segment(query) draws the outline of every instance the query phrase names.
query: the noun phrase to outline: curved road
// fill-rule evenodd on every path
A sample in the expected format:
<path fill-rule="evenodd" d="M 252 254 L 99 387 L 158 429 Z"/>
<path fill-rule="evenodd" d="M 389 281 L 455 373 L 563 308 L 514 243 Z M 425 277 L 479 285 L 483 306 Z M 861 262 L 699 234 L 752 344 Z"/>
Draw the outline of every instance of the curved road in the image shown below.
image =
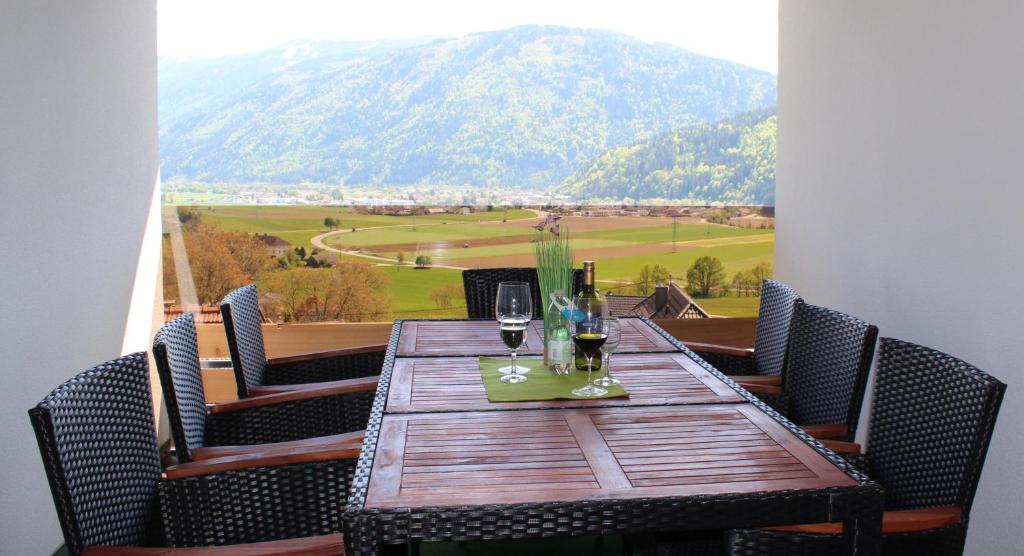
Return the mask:
<path fill-rule="evenodd" d="M 346 229 L 332 231 L 320 234 L 311 238 L 311 242 L 314 247 L 326 251 L 378 261 L 384 261 L 391 264 L 386 265 L 378 262 L 378 266 L 398 266 L 397 260 L 381 256 L 364 254 L 357 251 L 337 249 L 328 245 L 323 241 L 326 237 L 338 234 L 348 233 L 352 233 L 352 229 Z M 397 224 L 395 225 L 376 226 L 361 228 L 358 231 L 377 229 L 401 227 L 414 227 L 418 224 Z M 526 209 L 536 213 L 536 217 L 516 220 L 529 220 L 538 219 L 546 217 L 546 212 L 534 209 Z M 459 266 L 447 265 L 436 265 L 430 265 L 434 268 L 444 268 L 456 270 L 465 270 L 468 268 Z M 481 224 L 482 222 L 477 221 L 461 222 L 455 225 L 474 224 Z"/>

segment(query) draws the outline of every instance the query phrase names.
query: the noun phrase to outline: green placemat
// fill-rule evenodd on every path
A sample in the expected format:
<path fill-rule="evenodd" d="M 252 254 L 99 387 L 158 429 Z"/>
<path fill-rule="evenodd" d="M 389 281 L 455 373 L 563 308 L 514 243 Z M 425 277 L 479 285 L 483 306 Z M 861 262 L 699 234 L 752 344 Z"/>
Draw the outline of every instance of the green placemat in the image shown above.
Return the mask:
<path fill-rule="evenodd" d="M 566 399 L 596 399 L 628 397 L 629 393 L 619 385 L 608 387 L 609 392 L 598 398 L 578 398 L 571 393 L 572 390 L 585 385 L 587 381 L 587 373 L 573 370 L 566 376 L 555 375 L 544 364 L 541 358 L 518 357 L 518 365 L 530 368 L 526 382 L 517 384 L 509 384 L 499 381 L 502 375 L 498 369 L 511 364 L 510 357 L 487 357 L 481 356 L 479 360 L 481 374 L 489 402 L 515 402 Z M 604 374 L 602 370 L 593 374 L 595 379 Z"/>

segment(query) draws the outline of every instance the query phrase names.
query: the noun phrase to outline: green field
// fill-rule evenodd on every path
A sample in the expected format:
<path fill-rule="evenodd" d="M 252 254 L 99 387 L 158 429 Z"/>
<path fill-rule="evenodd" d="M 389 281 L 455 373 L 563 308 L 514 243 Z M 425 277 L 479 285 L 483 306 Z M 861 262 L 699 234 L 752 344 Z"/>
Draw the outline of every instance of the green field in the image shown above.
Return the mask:
<path fill-rule="evenodd" d="M 434 264 L 468 268 L 499 266 L 531 266 L 535 232 L 524 219 L 536 218 L 535 212 L 526 210 L 493 211 L 468 214 L 432 214 L 413 217 L 357 214 L 350 208 L 306 206 L 250 206 L 216 205 L 198 207 L 204 221 L 228 230 L 277 235 L 297 246 L 311 247 L 310 238 L 328 231 L 323 226 L 324 217 L 340 218 L 343 231 L 356 227 L 356 232 L 344 231 L 325 237 L 327 246 L 344 250 L 354 248 L 390 261 L 338 253 L 339 259 L 360 261 L 375 265 L 390 277 L 391 310 L 396 318 L 465 317 L 464 301 L 449 309 L 439 309 L 428 295 L 433 288 L 461 282 L 461 270 L 444 268 L 420 270 L 394 264 L 395 245 L 402 245 L 407 263 L 417 254 L 431 255 Z M 729 281 L 736 272 L 774 259 L 774 231 L 692 223 L 673 226 L 665 220 L 649 219 L 628 222 L 587 218 L 581 226 L 587 231 L 569 233 L 578 258 L 596 259 L 599 287 L 632 294 L 630 285 L 643 265 L 664 265 L 677 283 L 685 284 L 687 271 L 697 257 L 712 256 L 721 259 Z M 726 316 L 756 316 L 758 297 L 724 297 L 697 300 L 710 314 Z M 429 242 L 453 242 L 450 248 L 438 249 Z M 407 248 L 422 243 L 423 249 Z"/>
<path fill-rule="evenodd" d="M 221 227 L 226 230 L 269 234 L 281 237 L 296 246 L 312 247 L 309 239 L 329 230 L 322 225 L 325 218 L 330 217 L 340 219 L 343 228 L 363 228 L 377 226 L 390 226 L 413 224 L 413 217 L 359 214 L 347 207 L 293 206 L 226 205 L 205 205 L 198 207 L 204 221 Z M 506 212 L 499 210 L 474 213 L 466 215 L 456 214 L 436 214 L 415 216 L 416 225 L 423 223 L 428 225 L 416 228 L 430 228 L 434 225 L 443 226 L 442 222 L 456 223 L 498 221 L 506 217 L 510 220 L 534 217 L 531 211 L 519 209 L 511 209 Z M 353 237 L 369 232 L 356 231 Z"/>

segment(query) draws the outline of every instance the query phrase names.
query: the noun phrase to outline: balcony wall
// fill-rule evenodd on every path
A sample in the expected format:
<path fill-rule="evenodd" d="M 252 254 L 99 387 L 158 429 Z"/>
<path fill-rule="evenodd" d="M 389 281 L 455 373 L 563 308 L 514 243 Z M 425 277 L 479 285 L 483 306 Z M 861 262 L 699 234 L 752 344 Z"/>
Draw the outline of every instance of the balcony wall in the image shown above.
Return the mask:
<path fill-rule="evenodd" d="M 0 11 L 0 221 L 2 227 L 0 285 L 3 295 L 0 341 L 2 346 L 0 404 L 0 553 L 14 555 L 51 555 L 63 540 L 27 411 L 54 387 L 78 372 L 129 350 L 144 349 L 148 342 L 159 259 L 159 221 L 151 219 L 159 167 L 157 117 L 156 0 L 112 0 L 100 2 L 70 2 L 62 0 L 6 0 Z M 147 227 L 155 231 L 156 252 L 141 258 Z"/>
<path fill-rule="evenodd" d="M 776 275 L 796 287 L 808 301 L 844 310 L 879 325 L 882 334 L 932 346 L 970 361 L 1009 385 L 971 516 L 967 554 L 1020 554 L 1017 529 L 1024 507 L 1019 470 L 1024 454 L 1024 372 L 1020 363 L 1020 346 L 1024 331 L 1024 297 L 1016 289 L 1024 275 L 1024 234 L 1021 211 L 1024 201 L 1024 145 L 1018 132 L 1024 125 L 1024 72 L 1020 71 L 1024 45 L 1024 4 L 1018 0 L 990 0 L 983 2 L 936 2 L 929 0 L 781 0 L 778 122 Z"/>

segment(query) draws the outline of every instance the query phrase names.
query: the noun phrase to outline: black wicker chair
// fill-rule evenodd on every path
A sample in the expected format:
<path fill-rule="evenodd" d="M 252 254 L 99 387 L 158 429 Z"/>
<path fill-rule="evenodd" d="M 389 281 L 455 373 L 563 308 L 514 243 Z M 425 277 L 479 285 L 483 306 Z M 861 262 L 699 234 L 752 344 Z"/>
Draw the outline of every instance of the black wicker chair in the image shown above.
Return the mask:
<path fill-rule="evenodd" d="M 732 377 L 742 386 L 763 399 L 815 437 L 852 441 L 858 424 L 868 375 L 874 354 L 878 331 L 876 327 L 844 313 L 808 304 L 799 299 L 795 304 L 790 328 L 789 345 L 785 359 L 782 387 L 743 381 L 745 377 Z"/>
<path fill-rule="evenodd" d="M 128 355 L 87 370 L 57 388 L 29 412 L 69 554 L 128 555 L 179 554 L 179 550 L 151 547 L 236 545 L 201 551 L 210 555 L 343 554 L 341 508 L 349 490 L 359 450 L 322 451 L 287 460 L 279 456 L 251 456 L 247 458 L 222 458 L 170 467 L 162 479 L 146 353 Z M 193 550 L 181 550 L 180 554 L 198 554 Z"/>
<path fill-rule="evenodd" d="M 973 366 L 938 351 L 898 340 L 883 338 L 877 368 L 867 453 L 853 460 L 862 464 L 869 476 L 885 488 L 885 513 L 883 517 L 883 554 L 926 554 L 930 556 L 960 555 L 963 551 L 971 507 L 1006 386 Z M 812 555 L 836 553 L 842 525 L 827 523 L 760 530 L 737 530 L 729 534 L 728 543 L 733 555 Z M 842 454 L 860 454 L 859 446 L 853 443 L 824 441 L 825 445 Z"/>
<path fill-rule="evenodd" d="M 257 290 L 255 285 L 248 285 L 229 293 L 222 302 L 221 309 L 237 386 L 239 399 L 307 388 L 339 386 L 338 381 L 379 375 L 384 361 L 386 345 L 372 345 L 321 352 L 301 354 L 268 359 L 265 352 Z"/>
<path fill-rule="evenodd" d="M 537 272 L 535 268 L 493 268 L 489 269 L 476 269 L 464 270 L 462 275 L 466 301 L 468 318 L 473 319 L 495 319 L 495 303 L 498 287 L 501 282 L 512 281 L 526 282 L 530 285 L 533 304 L 534 318 L 541 318 L 548 305 L 541 297 Z M 574 296 L 582 290 L 583 273 L 581 269 L 574 269 L 572 280 L 572 291 L 567 293 Z"/>
<path fill-rule="evenodd" d="M 691 342 L 685 344 L 709 363 L 727 375 L 742 375 L 764 377 L 758 379 L 761 384 L 780 385 L 783 371 L 785 354 L 788 343 L 790 326 L 794 305 L 800 298 L 796 291 L 784 284 L 771 280 L 763 280 L 759 311 L 756 327 L 755 346 L 753 350 L 719 345 Z"/>
<path fill-rule="evenodd" d="M 179 462 L 273 450 L 300 451 L 332 444 L 347 444 L 358 449 L 376 392 L 377 381 L 372 377 L 347 381 L 345 385 L 322 389 L 298 390 L 206 406 L 193 315 L 186 314 L 163 326 L 155 336 L 153 352 L 161 382 Z"/>

